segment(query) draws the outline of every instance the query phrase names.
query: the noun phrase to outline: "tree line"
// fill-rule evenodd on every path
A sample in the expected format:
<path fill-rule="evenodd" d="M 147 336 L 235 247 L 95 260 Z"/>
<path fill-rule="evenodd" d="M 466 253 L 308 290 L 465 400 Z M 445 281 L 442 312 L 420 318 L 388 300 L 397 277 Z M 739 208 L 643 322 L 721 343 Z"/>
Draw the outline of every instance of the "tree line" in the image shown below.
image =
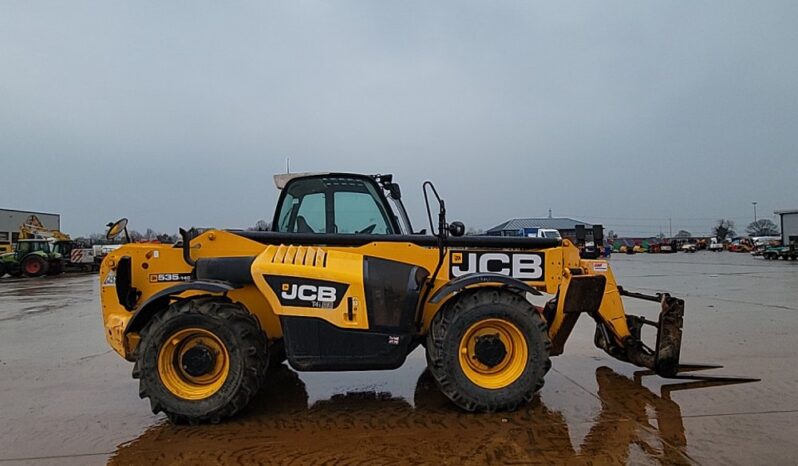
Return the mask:
<path fill-rule="evenodd" d="M 746 235 L 754 237 L 763 236 L 778 236 L 780 233 L 778 228 L 773 221 L 766 219 L 760 219 L 753 222 L 749 223 L 745 230 Z M 734 221 L 727 219 L 719 219 L 712 229 L 712 233 L 720 242 L 738 236 L 736 230 L 736 225 Z M 681 230 L 674 236 L 677 238 L 689 238 L 693 236 L 689 231 Z"/>

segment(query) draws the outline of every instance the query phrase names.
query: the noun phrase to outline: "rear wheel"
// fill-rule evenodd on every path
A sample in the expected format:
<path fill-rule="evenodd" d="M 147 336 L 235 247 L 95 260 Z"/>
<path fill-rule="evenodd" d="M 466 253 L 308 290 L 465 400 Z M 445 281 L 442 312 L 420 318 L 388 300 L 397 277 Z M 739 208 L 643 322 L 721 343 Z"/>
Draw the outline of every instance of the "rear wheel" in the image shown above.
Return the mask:
<path fill-rule="evenodd" d="M 149 398 L 154 414 L 163 411 L 175 423 L 217 422 L 234 414 L 244 407 L 259 390 L 268 366 L 267 340 L 254 317 L 242 306 L 218 299 L 204 299 L 200 298 L 176 303 L 155 318 L 141 331 L 141 341 L 136 351 L 133 377 L 140 380 L 140 396 Z"/>
<path fill-rule="evenodd" d="M 2 278 L 7 272 L 7 268 L 5 262 L 0 262 L 0 278 Z"/>
<path fill-rule="evenodd" d="M 29 255 L 22 260 L 21 267 L 22 271 L 26 277 L 37 277 L 46 274 L 48 270 L 48 264 L 40 255 Z"/>
<path fill-rule="evenodd" d="M 427 336 L 427 358 L 430 371 L 444 394 L 457 405 L 468 411 L 498 411 L 515 409 L 519 405 L 532 399 L 535 393 L 543 386 L 545 373 L 550 369 L 549 350 L 551 345 L 544 320 L 526 299 L 509 291 L 481 289 L 462 293 L 436 315 Z"/>
<path fill-rule="evenodd" d="M 49 275 L 58 275 L 62 273 L 63 271 L 63 266 L 61 261 L 55 261 L 51 263 L 50 263 L 48 272 L 46 273 Z"/>
<path fill-rule="evenodd" d="M 19 264 L 17 263 L 15 264 L 11 264 L 7 265 L 7 273 L 11 276 L 15 278 L 21 277 L 23 273 L 21 268 Z"/>

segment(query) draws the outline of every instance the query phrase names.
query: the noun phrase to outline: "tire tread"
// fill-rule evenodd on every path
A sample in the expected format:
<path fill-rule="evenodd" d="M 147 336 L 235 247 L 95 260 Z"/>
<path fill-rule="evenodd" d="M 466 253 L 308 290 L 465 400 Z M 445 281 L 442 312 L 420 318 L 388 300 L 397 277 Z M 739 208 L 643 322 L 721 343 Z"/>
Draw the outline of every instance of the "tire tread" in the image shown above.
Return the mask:
<path fill-rule="evenodd" d="M 217 297 L 188 299 L 174 303 L 164 311 L 155 315 L 140 333 L 140 343 L 133 352 L 134 364 L 132 377 L 139 380 L 139 397 L 150 399 L 151 408 L 154 414 L 164 412 L 173 423 L 180 424 L 216 423 L 235 414 L 247 405 L 263 384 L 269 364 L 267 339 L 256 318 L 242 306 Z M 148 367 L 147 358 L 142 357 L 145 351 L 158 351 L 161 342 L 152 341 L 152 336 L 159 328 L 172 319 L 187 313 L 201 316 L 217 323 L 221 322 L 233 332 L 243 344 L 240 352 L 244 359 L 241 382 L 238 388 L 225 404 L 200 415 L 187 415 L 179 412 L 170 405 L 169 398 L 160 398 L 153 384 L 160 384 L 157 367 Z"/>

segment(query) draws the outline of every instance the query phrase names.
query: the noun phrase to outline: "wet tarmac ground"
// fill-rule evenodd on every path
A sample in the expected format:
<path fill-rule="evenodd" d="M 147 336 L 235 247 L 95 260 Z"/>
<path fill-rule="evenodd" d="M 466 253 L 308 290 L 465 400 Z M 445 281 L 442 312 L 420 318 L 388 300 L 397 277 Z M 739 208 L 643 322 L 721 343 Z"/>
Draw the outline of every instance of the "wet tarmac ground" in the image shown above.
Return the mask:
<path fill-rule="evenodd" d="M 592 346 L 594 324 L 586 317 L 577 326 L 562 356 L 556 357 L 543 389 L 533 402 L 513 413 L 471 414 L 461 412 L 439 393 L 425 368 L 424 353 L 418 350 L 396 371 L 349 373 L 297 373 L 286 367 L 273 372 L 267 386 L 241 415 L 221 424 L 191 427 L 170 425 L 162 415 L 151 415 L 148 402 L 138 398 L 138 386 L 130 376 L 131 366 L 106 347 L 99 313 L 97 275 L 74 275 L 51 278 L 0 280 L 0 464 L 11 464 L 355 464 L 798 464 L 798 262 L 765 262 L 745 254 L 701 252 L 694 254 L 615 256 L 610 260 L 619 282 L 627 289 L 647 292 L 668 291 L 687 300 L 682 362 L 724 364 L 710 374 L 761 377 L 761 382 L 723 386 L 643 375 L 633 366 L 614 360 Z M 627 299 L 627 312 L 655 316 L 657 305 Z"/>

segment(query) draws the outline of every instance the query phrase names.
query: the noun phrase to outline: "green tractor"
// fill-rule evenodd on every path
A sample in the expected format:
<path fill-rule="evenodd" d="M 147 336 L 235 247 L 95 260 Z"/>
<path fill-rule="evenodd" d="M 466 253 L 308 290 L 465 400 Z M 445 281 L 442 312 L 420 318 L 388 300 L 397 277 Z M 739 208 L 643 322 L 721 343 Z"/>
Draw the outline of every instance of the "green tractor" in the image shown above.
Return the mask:
<path fill-rule="evenodd" d="M 785 246 L 768 246 L 762 254 L 764 259 L 769 260 L 777 260 L 780 258 L 784 260 L 798 260 L 798 242 L 793 242 L 789 245 Z"/>
<path fill-rule="evenodd" d="M 28 277 L 38 277 L 46 274 L 51 275 L 56 275 L 61 273 L 63 269 L 63 259 L 61 255 L 52 251 L 51 245 L 49 241 L 45 239 L 24 239 L 15 243 L 13 252 L 3 253 L 0 257 L 0 278 L 7 273 L 14 277 L 18 277 L 24 275 Z"/>

